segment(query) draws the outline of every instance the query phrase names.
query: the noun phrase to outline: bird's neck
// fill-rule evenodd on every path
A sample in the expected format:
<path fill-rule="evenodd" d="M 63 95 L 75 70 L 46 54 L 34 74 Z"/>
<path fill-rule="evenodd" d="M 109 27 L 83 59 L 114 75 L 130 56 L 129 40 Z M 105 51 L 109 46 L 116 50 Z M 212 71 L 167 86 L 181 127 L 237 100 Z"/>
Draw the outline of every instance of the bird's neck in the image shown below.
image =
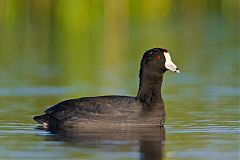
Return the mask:
<path fill-rule="evenodd" d="M 142 103 L 143 103 L 143 109 L 150 110 L 154 109 L 157 105 L 162 103 L 163 102 L 161 94 L 161 88 L 163 80 L 163 74 L 159 75 L 150 75 L 147 73 L 143 73 L 140 73 L 140 79 L 139 90 L 137 95 L 137 99 Z"/>

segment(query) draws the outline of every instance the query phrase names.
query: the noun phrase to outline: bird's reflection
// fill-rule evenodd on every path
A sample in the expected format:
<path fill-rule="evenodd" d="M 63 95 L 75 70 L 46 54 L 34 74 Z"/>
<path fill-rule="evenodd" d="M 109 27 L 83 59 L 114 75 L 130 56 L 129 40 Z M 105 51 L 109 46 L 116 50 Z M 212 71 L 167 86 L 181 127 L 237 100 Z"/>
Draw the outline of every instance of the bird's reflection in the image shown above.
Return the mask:
<path fill-rule="evenodd" d="M 136 151 L 138 151 L 140 155 L 139 159 L 142 160 L 161 160 L 163 157 L 163 142 L 165 139 L 165 128 L 163 127 L 161 128 L 146 128 L 131 130 L 110 131 L 100 132 L 88 132 L 64 131 L 59 131 L 51 136 L 47 136 L 47 140 L 54 141 L 59 141 L 66 142 L 65 146 L 66 145 L 72 145 L 77 146 L 82 148 L 87 146 L 85 145 L 88 144 L 94 144 L 95 148 L 97 147 L 101 147 L 101 149 L 104 149 L 104 144 L 103 142 L 113 143 L 116 147 L 121 144 L 128 144 L 130 149 L 136 148 L 140 148 Z M 106 147 L 108 146 L 105 143 Z M 135 142 L 134 144 L 131 142 Z"/>

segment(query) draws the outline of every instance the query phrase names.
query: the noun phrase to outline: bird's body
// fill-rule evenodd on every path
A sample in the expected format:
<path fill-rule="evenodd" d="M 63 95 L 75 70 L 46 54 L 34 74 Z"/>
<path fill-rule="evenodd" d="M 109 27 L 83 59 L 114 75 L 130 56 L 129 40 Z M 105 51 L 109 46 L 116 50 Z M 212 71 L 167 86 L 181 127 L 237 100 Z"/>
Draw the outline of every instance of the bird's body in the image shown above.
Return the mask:
<path fill-rule="evenodd" d="M 77 129 L 81 131 L 96 131 L 109 129 L 114 130 L 129 128 L 163 126 L 164 124 L 166 115 L 163 100 L 161 96 L 161 89 L 163 77 L 163 73 L 168 69 L 162 63 L 166 61 L 165 56 L 162 56 L 163 62 L 154 61 L 148 57 L 150 57 L 156 52 L 162 53 L 167 51 L 163 49 L 152 49 L 145 53 L 141 63 L 139 92 L 136 97 L 112 95 L 111 96 L 86 97 L 75 99 L 67 100 L 59 103 L 46 110 L 44 115 L 34 117 L 34 120 L 46 126 L 49 130 L 68 129 Z M 175 71 L 179 71 L 178 70 L 175 66 Z"/>
<path fill-rule="evenodd" d="M 113 130 L 120 129 L 141 127 L 158 126 L 162 126 L 165 120 L 165 114 L 164 107 L 163 103 L 159 103 L 158 107 L 163 109 L 156 109 L 148 111 L 147 113 L 142 111 L 142 105 L 140 101 L 136 97 L 122 96 L 101 96 L 97 97 L 86 97 L 64 101 L 46 110 L 46 114 L 42 115 L 42 119 L 37 116 L 42 122 L 48 126 L 50 130 L 55 130 L 60 127 L 66 129 L 77 128 L 81 129 L 85 131 L 98 130 L 102 130 L 110 128 Z"/>

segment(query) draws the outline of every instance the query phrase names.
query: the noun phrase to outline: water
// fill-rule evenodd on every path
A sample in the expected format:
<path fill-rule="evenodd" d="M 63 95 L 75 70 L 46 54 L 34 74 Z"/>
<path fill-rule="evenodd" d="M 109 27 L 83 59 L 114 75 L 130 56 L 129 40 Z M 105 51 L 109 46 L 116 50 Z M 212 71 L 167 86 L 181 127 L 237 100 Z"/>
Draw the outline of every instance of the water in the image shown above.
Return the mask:
<path fill-rule="evenodd" d="M 0 159 L 6 160 L 25 159 L 67 159 L 72 160 L 76 159 L 101 160 L 109 159 L 118 160 L 130 160 L 137 159 L 152 160 L 157 159 L 212 160 L 239 159 L 240 122 L 239 117 L 240 96 L 239 45 L 239 2 L 235 0 L 227 1 L 223 0 L 211 1 L 200 0 L 192 1 L 134 1 L 94 1 L 59 1 L 48 1 L 32 1 L 26 4 L 26 1 L 2 0 L 0 4 L 0 76 Z M 32 120 L 33 116 L 42 113 L 46 108 L 63 100 L 77 97 L 103 95 L 110 94 L 135 95 L 137 91 L 139 65 L 142 54 L 145 50 L 156 46 L 165 47 L 169 49 L 174 62 L 178 65 L 181 71 L 179 75 L 168 72 L 164 75 L 163 94 L 167 112 L 167 120 L 165 128 L 156 128 L 139 131 L 133 131 L 102 133 L 69 133 L 61 136 L 38 129 L 38 125 Z"/>

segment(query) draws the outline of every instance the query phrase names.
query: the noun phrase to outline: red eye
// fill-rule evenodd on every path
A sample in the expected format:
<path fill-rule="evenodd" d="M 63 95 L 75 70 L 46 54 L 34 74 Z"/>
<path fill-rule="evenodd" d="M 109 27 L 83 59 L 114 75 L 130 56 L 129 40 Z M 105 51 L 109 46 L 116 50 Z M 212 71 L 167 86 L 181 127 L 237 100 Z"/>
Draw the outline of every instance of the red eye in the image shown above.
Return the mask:
<path fill-rule="evenodd" d="M 159 62 L 160 58 L 160 55 L 158 55 L 157 57 L 156 55 L 156 60 L 158 60 Z"/>

